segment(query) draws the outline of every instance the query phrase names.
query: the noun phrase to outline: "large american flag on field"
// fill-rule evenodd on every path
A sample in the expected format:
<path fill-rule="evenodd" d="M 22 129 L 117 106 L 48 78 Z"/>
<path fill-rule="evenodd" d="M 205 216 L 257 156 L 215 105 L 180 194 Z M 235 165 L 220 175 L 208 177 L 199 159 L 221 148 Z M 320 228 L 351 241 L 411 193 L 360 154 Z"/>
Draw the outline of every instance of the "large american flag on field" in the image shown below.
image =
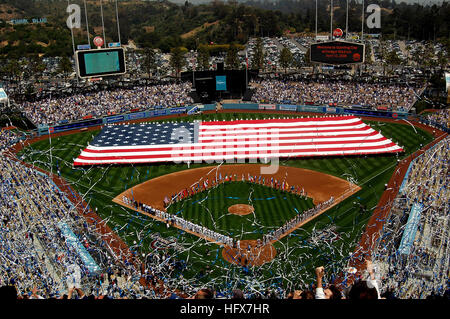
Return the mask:
<path fill-rule="evenodd" d="M 237 159 L 263 159 L 315 156 L 339 156 L 403 152 L 402 148 L 354 116 L 329 116 L 323 117 L 279 119 L 181 122 L 108 125 L 104 127 L 91 143 L 74 161 L 74 165 L 121 164 L 161 162 L 190 163 L 206 161 L 210 162 Z"/>

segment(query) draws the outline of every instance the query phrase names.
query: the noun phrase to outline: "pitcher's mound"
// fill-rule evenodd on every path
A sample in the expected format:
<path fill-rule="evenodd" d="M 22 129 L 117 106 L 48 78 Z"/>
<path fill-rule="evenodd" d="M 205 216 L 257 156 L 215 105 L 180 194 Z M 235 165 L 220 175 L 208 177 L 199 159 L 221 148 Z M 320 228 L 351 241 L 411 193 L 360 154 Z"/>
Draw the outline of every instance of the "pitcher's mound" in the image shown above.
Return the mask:
<path fill-rule="evenodd" d="M 268 244 L 263 246 L 258 244 L 257 240 L 241 240 L 240 243 L 240 247 L 231 247 L 227 245 L 223 248 L 222 253 L 222 257 L 227 261 L 234 264 L 244 266 L 260 266 L 268 262 L 272 261 L 275 257 L 277 252 L 275 248 L 272 244 Z"/>
<path fill-rule="evenodd" d="M 249 205 L 243 204 L 237 204 L 233 205 L 228 208 L 228 212 L 232 214 L 239 215 L 246 215 L 250 214 L 254 212 L 254 207 Z"/>

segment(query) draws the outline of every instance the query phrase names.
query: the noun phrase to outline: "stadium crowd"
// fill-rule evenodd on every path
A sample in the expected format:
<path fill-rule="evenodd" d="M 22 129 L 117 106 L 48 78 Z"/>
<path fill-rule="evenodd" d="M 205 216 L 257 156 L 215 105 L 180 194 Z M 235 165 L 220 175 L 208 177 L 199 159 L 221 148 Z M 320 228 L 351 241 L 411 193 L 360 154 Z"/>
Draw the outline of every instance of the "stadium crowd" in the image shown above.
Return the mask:
<path fill-rule="evenodd" d="M 450 224 L 448 218 L 449 193 L 446 187 L 448 180 L 448 137 L 414 162 L 406 184 L 394 208 L 379 245 L 372 256 L 373 262 L 367 261 L 367 267 L 352 285 L 344 288 L 325 281 L 324 267 L 316 267 L 316 283 L 302 290 L 286 291 L 279 289 L 269 289 L 261 292 L 233 290 L 227 291 L 215 291 L 209 288 L 196 289 L 181 275 L 187 264 L 175 258 L 166 250 L 154 250 L 145 257 L 144 266 L 141 270 L 131 264 L 112 262 L 113 258 L 103 241 L 92 225 L 88 225 L 86 221 L 48 177 L 31 168 L 26 168 L 3 152 L 0 160 L 1 170 L 0 183 L 1 191 L 0 264 L 0 286 L 12 286 L 19 299 L 148 299 L 152 298 L 201 299 L 211 298 L 222 299 L 300 299 L 423 298 L 435 295 L 449 297 L 445 280 L 448 276 L 448 233 Z M 403 228 L 412 202 L 422 202 L 426 208 L 422 212 L 421 223 L 411 253 L 405 257 L 398 253 L 399 238 L 389 237 L 403 233 L 391 227 Z M 100 268 L 98 272 L 92 272 L 79 250 L 75 249 L 59 226 L 62 222 L 69 226 Z M 159 216 L 169 221 L 168 216 Z"/>
<path fill-rule="evenodd" d="M 414 103 L 422 88 L 395 84 L 375 84 L 360 82 L 332 81 L 307 81 L 259 80 L 251 83 L 250 85 L 256 88 L 251 100 L 256 103 L 264 103 L 306 104 L 329 105 L 329 103 L 334 103 L 346 106 L 358 105 L 376 109 L 378 107 L 386 107 L 392 110 L 401 110 L 408 111 Z"/>
<path fill-rule="evenodd" d="M 15 130 L 5 129 L 1 129 L 0 132 L 0 152 L 11 146 L 17 142 L 18 142 L 20 138 L 20 134 Z"/>
<path fill-rule="evenodd" d="M 61 298 L 70 298 L 77 288 L 79 297 L 83 286 L 84 295 L 92 290 L 102 289 L 100 293 L 116 294 L 125 293 L 119 288 L 130 287 L 138 281 L 130 275 L 136 273 L 139 280 L 139 272 L 131 263 L 118 263 L 113 256 L 94 225 L 87 223 L 85 219 L 51 180 L 48 176 L 33 169 L 24 166 L 10 156 L 6 151 L 2 151 L 0 158 L 0 218 L 1 222 L 0 231 L 0 286 L 14 285 L 19 297 L 24 299 Z M 122 287 L 110 280 L 103 279 L 120 269 L 124 278 Z M 86 261 L 86 256 L 92 256 L 91 262 Z M 74 244 L 74 238 L 80 239 Z M 99 270 L 105 270 L 104 274 Z M 110 266 L 114 263 L 115 267 Z"/>
<path fill-rule="evenodd" d="M 450 203 L 449 178 L 449 169 L 448 165 L 450 158 L 449 146 L 450 138 L 447 137 L 426 152 L 411 163 L 409 175 L 405 179 L 391 211 L 382 234 L 374 251 L 375 262 L 379 265 L 380 275 L 383 279 L 384 285 L 383 290 L 394 291 L 398 298 L 422 298 L 433 295 L 442 295 L 448 288 L 448 282 L 450 266 L 448 256 L 450 249 L 449 237 L 450 231 L 449 207 Z"/>
<path fill-rule="evenodd" d="M 450 267 L 448 258 L 450 221 L 448 216 L 450 195 L 448 187 L 449 138 L 444 139 L 413 162 L 405 183 L 398 195 L 379 241 L 372 254 L 372 262 L 367 260 L 366 271 L 349 287 L 343 288 L 326 281 L 323 267 L 316 267 L 316 281 L 313 286 L 301 290 L 285 291 L 281 289 L 256 292 L 234 290 L 226 291 L 215 291 L 209 288 L 198 289 L 180 275 L 186 266 L 183 260 L 177 260 L 167 251 L 154 251 L 147 255 L 142 268 L 130 263 L 118 261 L 94 226 L 87 223 L 85 219 L 49 177 L 32 168 L 26 167 L 11 157 L 6 148 L 17 142 L 18 134 L 11 130 L 2 130 L 0 138 L 0 287 L 13 287 L 14 292 L 20 299 L 86 299 L 211 298 L 226 299 L 231 298 L 262 299 L 283 298 L 292 299 L 427 298 L 439 296 L 449 297 L 448 280 Z M 406 254 L 400 250 L 408 229 L 413 206 L 418 204 L 422 207 L 417 225 L 417 230 Z M 448 122 L 448 109 L 432 115 L 435 120 Z M 68 227 L 84 248 L 73 245 L 73 237 L 66 233 Z M 86 255 L 92 256 L 91 264 L 86 261 Z M 257 177 L 249 177 L 249 181 L 258 182 Z"/>
<path fill-rule="evenodd" d="M 89 93 L 77 94 L 59 98 L 50 98 L 32 102 L 24 102 L 21 107 L 25 114 L 33 123 L 46 125 L 55 124 L 61 121 L 71 121 L 80 120 L 86 117 L 96 117 L 105 116 L 111 114 L 120 114 L 135 109 L 142 109 L 165 108 L 188 104 L 193 102 L 192 98 L 188 95 L 190 93 L 191 85 L 188 81 L 181 84 L 172 83 L 140 87 L 137 86 L 132 89 L 119 89 L 108 91 L 100 91 Z"/>
<path fill-rule="evenodd" d="M 442 130 L 447 130 L 447 133 L 450 127 L 450 108 L 446 108 L 448 109 L 443 109 L 421 117 L 420 120 L 421 122 L 435 127 L 439 127 Z"/>

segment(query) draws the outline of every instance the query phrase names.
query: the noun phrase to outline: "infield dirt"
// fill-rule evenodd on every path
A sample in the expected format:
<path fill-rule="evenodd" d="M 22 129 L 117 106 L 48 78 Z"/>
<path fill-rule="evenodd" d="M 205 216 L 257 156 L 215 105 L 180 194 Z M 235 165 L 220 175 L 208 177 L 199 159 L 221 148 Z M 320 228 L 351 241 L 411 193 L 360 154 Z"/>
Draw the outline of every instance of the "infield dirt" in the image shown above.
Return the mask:
<path fill-rule="evenodd" d="M 127 197 L 148 205 L 159 210 L 165 211 L 164 204 L 164 198 L 176 193 L 206 179 L 212 180 L 219 176 L 232 176 L 232 180 L 242 180 L 243 175 L 247 181 L 248 174 L 255 176 L 261 175 L 261 168 L 269 165 L 253 164 L 237 164 L 231 165 L 209 166 L 181 171 L 157 177 L 126 190 L 113 199 L 114 202 L 132 209 L 138 210 L 122 201 L 123 196 Z M 266 179 L 271 178 L 286 182 L 290 185 L 297 185 L 303 188 L 307 196 L 313 199 L 315 205 L 328 200 L 332 196 L 336 199 L 333 206 L 360 190 L 360 187 L 350 182 L 331 175 L 306 169 L 283 166 L 279 166 L 278 171 L 271 175 L 264 175 Z M 259 266 L 272 260 L 277 253 L 272 243 L 262 246 L 258 245 L 256 240 L 241 241 L 238 247 L 223 246 L 222 257 L 230 263 L 246 266 Z M 280 239 L 315 217 L 314 216 L 282 235 Z M 215 241 L 202 235 L 183 229 L 188 232 L 210 241 Z M 139 210 L 142 213 L 164 222 L 163 220 Z M 182 229 L 178 225 L 173 226 Z M 224 244 L 216 243 L 222 246 Z M 329 207 L 318 214 L 328 209 Z"/>
<path fill-rule="evenodd" d="M 239 182 L 242 178 L 243 174 L 246 180 L 248 175 L 256 176 L 261 175 L 261 168 L 269 166 L 258 164 L 236 164 L 232 165 L 211 166 L 185 170 L 157 177 L 130 188 L 118 195 L 113 201 L 119 204 L 124 205 L 122 201 L 123 195 L 128 197 L 157 209 L 164 211 L 164 200 L 165 196 L 169 197 L 198 182 L 202 182 L 209 177 L 210 181 L 221 174 L 223 177 L 227 175 L 237 176 Z M 342 194 L 357 186 L 347 181 L 331 175 L 311 170 L 299 168 L 283 166 L 279 166 L 278 170 L 275 174 L 262 176 L 268 177 L 287 182 L 290 185 L 297 185 L 303 188 L 307 194 L 307 196 L 312 198 L 315 205 L 327 200 L 332 196 L 336 198 Z"/>

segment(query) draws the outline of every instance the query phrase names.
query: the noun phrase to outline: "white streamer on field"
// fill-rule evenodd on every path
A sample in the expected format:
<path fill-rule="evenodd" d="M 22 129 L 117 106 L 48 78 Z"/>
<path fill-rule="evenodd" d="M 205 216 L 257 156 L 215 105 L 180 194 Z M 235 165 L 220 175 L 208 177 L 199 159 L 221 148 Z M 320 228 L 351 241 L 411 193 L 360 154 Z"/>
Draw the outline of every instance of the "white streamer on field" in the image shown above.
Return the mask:
<path fill-rule="evenodd" d="M 204 286 L 211 287 L 229 297 L 232 289 L 239 288 L 251 295 L 264 294 L 267 289 L 274 291 L 280 289 L 279 293 L 284 296 L 293 289 L 306 289 L 314 280 L 313 267 L 323 264 L 331 273 L 336 274 L 347 266 L 350 256 L 357 248 L 359 239 L 375 207 L 367 207 L 368 213 L 362 211 L 354 212 L 359 206 L 339 204 L 336 209 L 326 212 L 314 222 L 305 225 L 276 243 L 277 257 L 260 267 L 251 266 L 246 269 L 223 260 L 221 247 L 174 228 L 168 229 L 161 223 L 111 202 L 103 207 L 98 207 L 102 225 L 108 225 L 117 234 L 146 262 L 147 272 L 166 281 L 162 283 L 168 291 L 173 291 L 182 284 L 183 291 L 189 294 Z M 14 161 L 3 157 L 1 162 L 2 176 L 16 176 L 24 186 L 18 189 L 18 196 L 6 184 L 2 183 L 2 204 L 0 211 L 2 218 L 7 215 L 22 230 L 13 235 L 1 227 L 0 278 L 12 279 L 4 267 L 10 267 L 18 273 L 42 273 L 44 276 L 30 275 L 33 282 L 23 281 L 18 284 L 20 293 L 24 293 L 35 283 L 43 294 L 64 293 L 66 286 L 65 263 L 54 262 L 53 268 L 63 275 L 59 277 L 53 272 L 32 261 L 41 257 L 42 251 L 32 247 L 31 242 L 17 236 L 32 231 L 44 250 L 56 247 L 57 255 L 82 267 L 83 289 L 97 287 L 96 279 L 89 277 L 86 266 L 69 247 L 67 243 L 47 242 L 45 238 L 62 233 L 54 226 L 56 222 L 65 221 L 81 239 L 86 234 L 94 258 L 104 272 L 112 265 L 130 275 L 130 279 L 123 290 L 126 296 L 168 297 L 155 288 L 144 293 L 134 287 L 140 277 L 140 269 L 120 262 L 122 256 L 118 255 L 108 247 L 101 247 L 100 242 L 109 234 L 98 234 L 93 226 L 84 227 L 77 210 L 81 210 L 81 203 L 75 203 L 71 206 L 63 200 L 61 194 L 48 179 L 31 170 L 18 169 Z M 60 154 L 85 146 L 78 144 L 59 144 L 49 139 L 49 150 L 40 151 L 32 145 L 24 150 L 23 159 L 52 172 L 55 159 L 65 178 L 84 201 L 104 199 L 112 200 L 119 190 L 106 187 L 118 181 L 113 178 L 114 166 L 74 169 L 71 163 L 52 153 Z M 347 165 L 345 174 L 366 188 L 375 191 L 370 185 L 373 180 L 398 163 L 390 165 L 375 175 L 367 178 L 357 175 L 357 171 L 365 164 L 363 158 L 353 160 L 343 157 Z M 442 187 L 429 198 L 433 201 L 442 201 L 441 206 L 425 205 L 422 212 L 426 220 L 435 218 L 429 211 L 448 210 L 448 191 Z M 219 185 L 201 192 L 202 200 L 196 203 L 211 220 L 215 231 L 226 231 L 218 228 L 218 221 L 227 214 L 215 219 L 207 201 L 212 198 Z M 147 175 L 146 170 L 156 170 L 157 166 L 132 166 L 133 181 L 129 175 L 122 182 L 129 188 L 151 178 L 154 173 Z M 397 254 L 395 249 L 379 240 L 373 255 L 375 261 L 381 260 L 380 268 L 386 258 L 396 259 Z M 449 144 L 444 143 L 428 153 L 423 166 L 438 167 L 440 162 L 435 157 L 445 159 Z M 400 238 L 406 228 L 405 224 L 396 226 L 386 225 L 380 238 Z M 4 252 L 14 244 L 4 239 L 16 235 L 14 248 L 32 252 L 30 256 L 9 256 Z M 253 219 L 243 216 L 247 220 L 254 223 L 253 231 L 267 233 L 272 227 L 262 225 L 253 211 Z M 254 196 L 255 188 L 251 185 L 246 193 L 238 196 L 252 206 L 256 203 Z M 400 269 L 396 269 L 396 273 L 385 272 L 389 286 L 406 274 Z M 151 247 L 152 243 L 160 243 L 171 238 L 175 240 L 168 252 Z M 349 223 L 332 228 L 329 220 L 338 221 L 350 215 L 354 216 Z M 245 238 L 252 233 L 242 227 L 232 238 Z M 184 200 L 179 207 L 183 210 L 191 208 L 194 196 Z M 432 283 L 424 283 L 417 291 L 429 291 L 436 285 L 436 280 Z M 12 198 L 19 206 L 17 210 L 8 208 L 7 203 Z M 408 188 L 406 198 L 414 198 L 416 191 Z M 216 179 L 222 163 L 212 167 L 208 174 L 216 170 Z M 426 187 L 427 179 L 416 182 L 415 187 Z M 179 270 L 175 265 L 184 262 L 189 267 Z M 439 249 L 443 253 L 449 249 L 444 241 Z M 110 289 L 111 293 L 117 293 L 105 283 L 100 289 Z M 448 225 L 448 217 L 441 220 L 440 225 Z M 388 216 L 399 222 L 402 216 Z M 55 217 L 46 211 L 57 212 Z M 24 215 L 25 211 L 34 213 Z M 442 268 L 449 265 L 444 262 Z"/>

